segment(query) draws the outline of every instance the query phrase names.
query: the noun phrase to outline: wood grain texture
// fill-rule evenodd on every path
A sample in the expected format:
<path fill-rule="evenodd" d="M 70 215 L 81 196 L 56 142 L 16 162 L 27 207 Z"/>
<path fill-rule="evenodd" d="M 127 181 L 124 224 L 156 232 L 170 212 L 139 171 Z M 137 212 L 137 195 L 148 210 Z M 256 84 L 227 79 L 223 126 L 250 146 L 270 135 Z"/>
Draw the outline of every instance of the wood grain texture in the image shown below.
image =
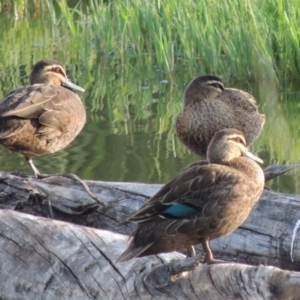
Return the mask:
<path fill-rule="evenodd" d="M 132 260 L 126 263 L 114 264 L 115 260 L 126 246 L 127 241 L 125 236 L 107 231 L 89 228 L 6 210 L 0 210 L 0 260 L 1 264 L 0 281 L 0 297 L 4 299 L 151 299 L 289 299 L 300 299 L 300 273 L 281 270 L 273 267 L 251 266 L 233 263 L 209 266 L 205 265 L 194 266 L 193 262 L 184 260 L 182 255 L 178 253 L 160 255 Z M 187 274 L 186 270 L 195 269 Z M 183 261 L 173 260 L 179 258 Z"/>
<path fill-rule="evenodd" d="M 248 220 L 235 232 L 225 237 L 215 240 L 211 244 L 216 257 L 229 260 L 229 264 L 208 266 L 185 260 L 183 255 L 176 252 L 134 259 L 124 263 L 114 263 L 128 245 L 128 237 L 118 233 L 130 234 L 135 226 L 117 226 L 162 186 L 137 183 L 115 183 L 87 181 L 90 188 L 100 198 L 111 205 L 107 212 L 93 201 L 77 182 L 64 178 L 50 178 L 39 180 L 29 176 L 1 172 L 0 177 L 0 298 L 7 299 L 197 299 L 300 299 L 300 249 L 300 196 L 283 194 L 266 191 L 252 212 Z M 48 200 L 52 204 L 55 218 L 62 221 L 49 219 Z M 197 251 L 201 257 L 201 245 Z M 184 259 L 178 262 L 173 259 Z"/>

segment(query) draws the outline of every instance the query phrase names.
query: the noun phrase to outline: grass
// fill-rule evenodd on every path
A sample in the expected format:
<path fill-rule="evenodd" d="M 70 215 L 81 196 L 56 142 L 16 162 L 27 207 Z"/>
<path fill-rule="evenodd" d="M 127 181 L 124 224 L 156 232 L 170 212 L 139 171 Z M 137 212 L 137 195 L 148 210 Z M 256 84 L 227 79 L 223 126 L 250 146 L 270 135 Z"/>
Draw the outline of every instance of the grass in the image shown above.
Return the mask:
<path fill-rule="evenodd" d="M 152 56 L 152 61 L 169 75 L 169 79 L 173 79 L 174 72 L 178 67 L 187 69 L 191 72 L 199 72 L 204 73 L 213 72 L 228 77 L 245 78 L 250 81 L 259 79 L 263 76 L 273 79 L 287 77 L 296 77 L 299 72 L 300 45 L 299 40 L 299 24 L 300 0 L 291 2 L 286 0 L 270 1 L 249 0 L 241 1 L 237 0 L 220 2 L 216 0 L 193 0 L 183 1 L 157 0 L 149 2 L 148 0 L 132 0 L 100 1 L 96 0 L 82 1 L 60 1 L 22 0 L 16 1 L 0 0 L 2 11 L 6 10 L 11 13 L 19 12 L 19 16 L 27 16 L 37 14 L 45 15 L 50 14 L 53 24 L 68 29 L 67 34 L 88 44 L 93 40 L 99 48 L 98 51 L 107 56 L 113 56 L 124 63 L 127 57 L 134 57 L 141 65 L 145 54 Z"/>
<path fill-rule="evenodd" d="M 222 3 L 216 0 L 209 1 L 205 0 L 174 1 L 164 0 L 150 2 L 145 0 L 134 0 L 102 2 L 90 0 L 88 5 L 80 2 L 75 10 L 65 5 L 60 5 L 61 12 L 74 36 L 80 37 L 87 32 L 85 26 L 76 26 L 73 16 L 75 12 L 77 20 L 91 27 L 90 38 L 94 38 L 101 51 L 106 54 L 113 55 L 124 62 L 126 56 L 134 56 L 141 61 L 143 54 L 152 55 L 154 62 L 169 75 L 171 80 L 176 67 L 186 68 L 191 72 L 198 72 L 205 73 L 212 72 L 229 77 L 244 77 L 251 81 L 263 77 L 273 78 L 294 77 L 299 74 L 299 24 L 298 19 L 300 7 L 298 0 L 291 3 L 287 1 L 266 1 L 262 3 L 258 0 L 250 1 L 227 1 Z"/>

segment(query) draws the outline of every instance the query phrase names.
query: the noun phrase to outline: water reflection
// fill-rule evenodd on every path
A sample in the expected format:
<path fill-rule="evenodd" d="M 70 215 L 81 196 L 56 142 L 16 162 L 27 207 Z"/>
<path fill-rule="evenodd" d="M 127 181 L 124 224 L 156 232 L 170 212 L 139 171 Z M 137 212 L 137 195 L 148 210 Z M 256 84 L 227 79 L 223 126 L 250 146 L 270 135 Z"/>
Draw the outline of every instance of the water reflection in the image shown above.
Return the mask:
<path fill-rule="evenodd" d="M 125 74 L 117 77 L 108 70 L 99 73 L 99 66 L 94 65 L 90 71 L 89 83 L 78 76 L 72 79 L 86 88 L 87 93 L 81 95 L 86 104 L 88 115 L 88 121 L 84 129 L 77 139 L 66 149 L 50 156 L 35 159 L 35 163 L 40 170 L 45 173 L 68 172 L 77 173 L 81 178 L 117 181 L 150 182 L 165 182 L 172 178 L 182 167 L 197 159 L 196 155 L 191 154 L 180 144 L 175 135 L 174 128 L 175 117 L 181 107 L 181 96 L 186 84 L 190 79 L 180 73 L 176 77 L 178 84 L 174 84 L 162 82 L 161 77 L 148 76 L 147 80 L 136 75 Z M 299 161 L 299 128 L 297 120 L 298 103 L 300 95 L 296 93 L 279 93 L 273 83 L 266 80 L 259 85 L 245 85 L 241 82 L 227 83 L 228 86 L 232 85 L 252 92 L 260 104 L 260 108 L 267 116 L 267 122 L 261 135 L 252 147 L 252 151 L 260 156 L 265 161 L 265 165 L 272 163 L 293 163 Z M 1 170 L 31 172 L 22 156 L 11 152 L 1 146 L 0 160 Z M 300 188 L 298 182 L 299 172 L 295 171 L 293 175 L 284 176 L 270 183 L 270 187 L 277 190 L 292 192 L 300 192 Z M 2 76 L 2 82 L 7 82 L 18 73 L 23 76 L 15 76 L 20 79 L 28 78 L 28 73 L 23 75 L 25 69 L 22 65 L 17 73 L 16 68 L 8 69 L 7 76 Z M 2 84 L 3 95 L 12 88 L 12 84 L 6 85 Z M 77 73 L 71 69 L 71 74 L 75 77 Z M 14 85 L 19 86 L 23 80 L 21 80 Z M 91 74 L 96 76 L 91 81 Z"/>

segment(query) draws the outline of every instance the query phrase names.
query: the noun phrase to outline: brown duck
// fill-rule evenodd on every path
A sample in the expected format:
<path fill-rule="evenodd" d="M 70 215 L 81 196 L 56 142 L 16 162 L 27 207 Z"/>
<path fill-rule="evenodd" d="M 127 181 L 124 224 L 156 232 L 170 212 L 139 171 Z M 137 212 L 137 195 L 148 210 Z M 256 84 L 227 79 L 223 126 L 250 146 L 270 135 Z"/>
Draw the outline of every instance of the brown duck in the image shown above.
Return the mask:
<path fill-rule="evenodd" d="M 86 121 L 86 113 L 80 98 L 74 91 L 79 91 L 84 92 L 84 89 L 70 82 L 66 74 L 65 68 L 58 62 L 54 60 L 43 60 L 38 62 L 33 66 L 29 81 L 29 85 L 18 88 L 5 96 L 0 103 L 0 144 L 13 151 L 19 152 L 23 154 L 33 170 L 36 177 L 42 177 L 42 176 L 32 162 L 32 158 L 53 153 L 65 148 L 81 131 Z"/>
<path fill-rule="evenodd" d="M 229 234 L 242 224 L 247 218 L 252 208 L 259 199 L 264 187 L 264 175 L 262 170 L 254 160 L 262 162 L 259 158 L 247 151 L 245 138 L 241 131 L 234 129 L 222 129 L 215 134 L 208 148 L 207 158 L 210 164 L 197 163 L 183 170 L 179 175 L 162 187 L 160 191 L 145 203 L 137 212 L 127 219 L 128 222 L 138 222 L 138 227 L 134 234 L 130 245 L 117 261 L 123 261 L 138 257 L 166 252 L 170 252 L 184 248 L 188 248 L 188 256 L 195 255 L 194 245 L 201 243 L 206 254 L 205 262 L 210 263 L 221 262 L 214 259 L 209 244 L 210 240 Z"/>
<path fill-rule="evenodd" d="M 258 136 L 265 122 L 265 115 L 259 114 L 255 100 L 252 95 L 244 91 L 230 88 L 224 88 L 223 84 L 220 78 L 212 75 L 205 75 L 196 78 L 189 84 L 184 93 L 184 106 L 183 110 L 178 116 L 176 122 L 176 132 L 179 139 L 189 150 L 201 156 L 205 156 L 209 144 L 215 133 L 220 130 L 226 128 L 234 128 L 239 130 L 244 134 L 246 141 L 248 147 Z"/>

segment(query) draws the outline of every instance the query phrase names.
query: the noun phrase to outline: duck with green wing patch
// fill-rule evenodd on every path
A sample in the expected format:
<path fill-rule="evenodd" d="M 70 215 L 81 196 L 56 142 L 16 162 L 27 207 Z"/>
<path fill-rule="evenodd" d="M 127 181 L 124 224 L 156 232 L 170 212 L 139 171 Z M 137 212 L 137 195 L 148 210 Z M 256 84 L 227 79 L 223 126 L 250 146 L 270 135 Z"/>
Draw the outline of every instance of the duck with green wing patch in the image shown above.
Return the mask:
<path fill-rule="evenodd" d="M 255 161 L 262 163 L 260 159 L 249 152 L 246 147 L 246 141 L 243 133 L 235 129 L 223 129 L 216 133 L 209 145 L 207 153 L 208 164 L 199 162 L 191 165 L 184 169 L 172 180 L 162 187 L 160 191 L 145 203 L 137 212 L 127 219 L 127 221 L 137 223 L 137 229 L 133 234 L 130 246 L 120 257 L 117 261 L 124 261 L 137 257 L 174 251 L 187 248 L 189 256 L 193 256 L 195 252 L 194 245 L 201 243 L 206 254 L 205 262 L 214 263 L 221 261 L 215 260 L 209 245 L 209 241 L 231 233 L 245 221 L 253 207 L 260 197 L 264 187 L 264 174 L 261 168 Z"/>

